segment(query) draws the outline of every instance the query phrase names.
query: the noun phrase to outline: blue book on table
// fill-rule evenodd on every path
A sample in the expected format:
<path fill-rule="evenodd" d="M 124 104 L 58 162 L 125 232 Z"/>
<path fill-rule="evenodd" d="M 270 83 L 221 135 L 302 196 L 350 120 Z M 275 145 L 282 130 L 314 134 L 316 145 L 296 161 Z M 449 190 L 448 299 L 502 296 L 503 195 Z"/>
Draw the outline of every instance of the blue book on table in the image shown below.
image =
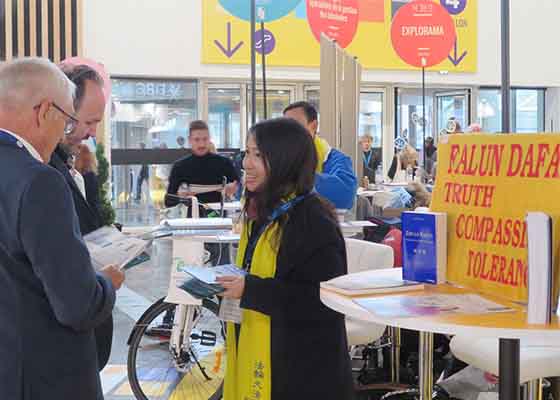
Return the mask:
<path fill-rule="evenodd" d="M 403 258 L 403 279 L 420 282 L 437 284 L 446 282 L 447 246 L 447 236 L 446 213 L 422 212 L 404 212 L 402 215 L 402 228 L 403 240 L 402 244 Z"/>

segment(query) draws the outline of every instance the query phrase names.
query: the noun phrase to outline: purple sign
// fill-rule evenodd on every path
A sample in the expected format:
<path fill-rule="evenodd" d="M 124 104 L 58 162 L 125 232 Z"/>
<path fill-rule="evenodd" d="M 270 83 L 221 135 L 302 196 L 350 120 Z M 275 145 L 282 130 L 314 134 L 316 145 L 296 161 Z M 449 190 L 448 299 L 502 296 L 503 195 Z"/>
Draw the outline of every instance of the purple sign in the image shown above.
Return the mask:
<path fill-rule="evenodd" d="M 276 44 L 276 40 L 274 36 L 270 31 L 266 29 L 262 30 L 258 28 L 255 33 L 255 48 L 258 53 L 263 54 L 263 50 L 265 55 L 272 53 L 275 48 Z M 263 32 L 264 34 L 264 41 L 263 38 Z"/>
<path fill-rule="evenodd" d="M 467 0 L 440 0 L 441 5 L 449 12 L 449 14 L 454 15 L 461 14 L 459 13 L 463 12 L 466 7 Z"/>

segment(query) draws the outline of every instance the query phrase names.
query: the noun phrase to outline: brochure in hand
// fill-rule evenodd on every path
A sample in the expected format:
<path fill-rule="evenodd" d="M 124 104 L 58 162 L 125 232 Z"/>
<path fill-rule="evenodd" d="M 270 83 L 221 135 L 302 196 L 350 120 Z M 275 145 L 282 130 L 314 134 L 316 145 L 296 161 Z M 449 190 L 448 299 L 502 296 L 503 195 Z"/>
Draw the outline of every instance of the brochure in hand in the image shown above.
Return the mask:
<path fill-rule="evenodd" d="M 198 299 L 200 299 L 212 297 L 226 290 L 216 282 L 216 278 L 222 276 L 246 276 L 246 271 L 232 264 L 226 264 L 213 267 L 195 266 L 184 266 L 181 270 L 191 276 L 178 287 Z"/>
<path fill-rule="evenodd" d="M 123 234 L 119 230 L 112 226 L 105 226 L 83 237 L 89 251 L 95 270 L 99 270 L 105 266 L 112 264 L 116 264 L 120 269 L 128 269 L 141 263 L 149 259 L 149 255 L 145 252 L 150 243 L 149 241 L 143 240 L 136 237 Z"/>

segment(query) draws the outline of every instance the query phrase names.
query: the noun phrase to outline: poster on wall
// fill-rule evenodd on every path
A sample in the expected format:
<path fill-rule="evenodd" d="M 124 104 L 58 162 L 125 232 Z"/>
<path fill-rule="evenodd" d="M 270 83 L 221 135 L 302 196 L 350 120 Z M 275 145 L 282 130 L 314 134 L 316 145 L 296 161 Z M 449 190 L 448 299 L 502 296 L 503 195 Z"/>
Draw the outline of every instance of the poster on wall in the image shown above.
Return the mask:
<path fill-rule="evenodd" d="M 448 238 L 447 281 L 488 294 L 502 297 L 508 300 L 526 302 L 528 277 L 526 213 L 532 211 L 544 212 L 553 218 L 553 240 L 555 277 L 559 271 L 560 255 L 560 203 L 553 193 L 560 193 L 560 136 L 547 134 L 513 134 L 509 135 L 462 134 L 445 136 L 438 146 L 437 178 L 431 205 L 432 211 L 447 213 L 448 225 Z M 559 284 L 555 284 L 557 294 Z"/>
<path fill-rule="evenodd" d="M 258 53 L 264 52 L 267 56 L 267 64 L 273 66 L 289 66 L 318 67 L 320 59 L 319 36 L 323 33 L 335 40 L 351 54 L 357 57 L 365 69 L 410 70 L 417 69 L 401 59 L 394 49 L 391 36 L 394 18 L 402 7 L 415 0 L 256 0 L 258 20 L 264 19 L 266 29 L 262 32 L 258 23 L 255 38 L 255 46 Z M 248 1 L 232 0 L 201 0 L 203 9 L 202 62 L 206 64 L 250 64 L 250 6 Z M 456 32 L 451 49 L 443 61 L 433 66 L 429 70 L 443 70 L 451 72 L 477 72 L 478 23 L 477 18 L 477 0 L 430 0 L 440 6 L 450 16 Z"/>

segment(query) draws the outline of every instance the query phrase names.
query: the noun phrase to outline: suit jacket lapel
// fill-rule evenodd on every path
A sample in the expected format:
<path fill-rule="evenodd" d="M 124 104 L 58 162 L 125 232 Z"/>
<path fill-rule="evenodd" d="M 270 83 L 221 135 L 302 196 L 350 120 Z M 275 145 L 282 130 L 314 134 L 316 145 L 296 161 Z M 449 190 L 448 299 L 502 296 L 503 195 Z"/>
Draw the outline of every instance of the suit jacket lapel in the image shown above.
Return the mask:
<path fill-rule="evenodd" d="M 57 153 L 53 153 L 51 160 L 51 165 L 57 169 L 58 171 L 62 173 L 65 179 L 68 183 L 72 191 L 77 193 L 78 196 L 85 205 L 89 211 L 93 214 L 93 210 L 90 205 L 84 197 L 82 193 L 71 175 L 67 166 Z M 76 198 L 76 196 L 73 197 Z"/>

